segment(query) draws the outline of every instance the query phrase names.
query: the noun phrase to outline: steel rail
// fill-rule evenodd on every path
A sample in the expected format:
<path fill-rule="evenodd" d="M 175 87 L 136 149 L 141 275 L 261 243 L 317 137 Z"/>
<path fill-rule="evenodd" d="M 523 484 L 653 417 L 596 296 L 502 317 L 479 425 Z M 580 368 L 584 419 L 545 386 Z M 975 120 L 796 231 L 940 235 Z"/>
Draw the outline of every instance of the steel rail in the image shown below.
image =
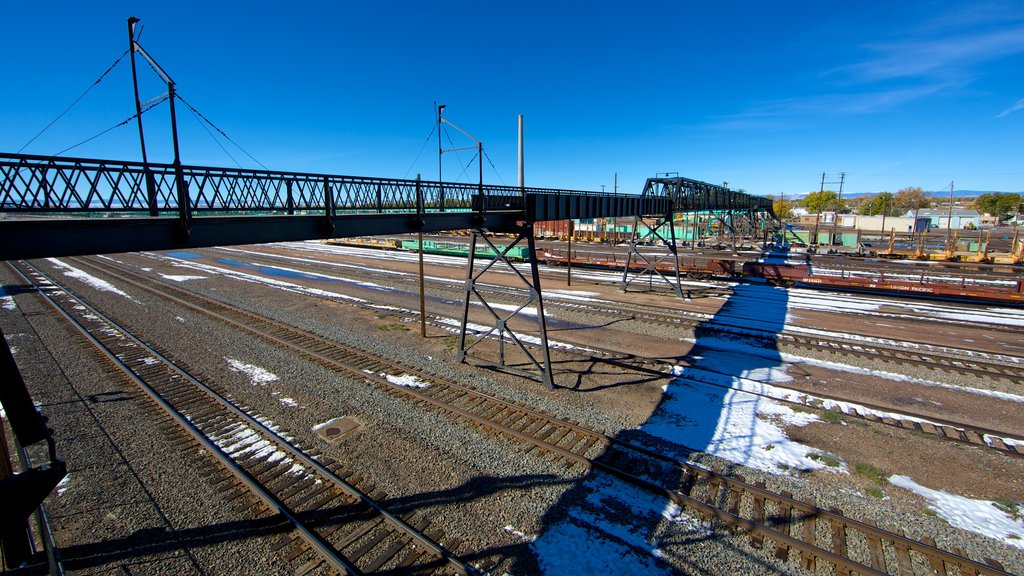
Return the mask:
<path fill-rule="evenodd" d="M 277 441 L 277 445 L 296 459 L 329 479 L 346 494 L 375 511 L 383 520 L 401 531 L 424 548 L 444 560 L 459 574 L 468 575 L 477 574 L 476 570 L 400 518 L 391 513 L 354 486 L 291 444 L 288 440 L 182 369 L 173 361 L 141 340 L 65 287 L 55 282 L 47 275 L 30 264 L 24 263 L 57 287 L 66 292 L 102 321 L 113 327 L 133 343 L 161 361 L 175 373 L 199 389 L 223 407 L 266 435 Z M 261 488 L 258 482 L 204 435 L 206 445 L 216 449 L 222 462 L 226 459 L 233 464 L 229 467 L 237 477 L 240 471 L 246 477 L 241 479 L 254 491 L 267 494 L 274 502 L 263 499 L 267 504 L 276 509 L 297 526 L 303 538 L 323 555 L 336 569 L 341 570 L 346 566 L 352 569 L 347 573 L 358 574 L 362 573 L 355 566 L 350 564 L 313 530 L 306 527 L 288 511 L 287 506 L 273 495 Z M 164 410 L 175 410 L 159 394 L 138 377 L 131 369 L 53 301 L 40 287 L 11 265 L 22 278 L 33 284 L 42 296 L 66 319 L 87 336 L 91 342 L 103 351 L 130 379 L 149 393 Z M 191 434 L 203 434 L 197 427 L 175 411 L 175 421 L 188 423 Z M 339 557 L 345 566 L 340 566 L 331 560 L 332 556 Z"/>
<path fill-rule="evenodd" d="M 675 502 L 714 516 L 727 525 L 740 527 L 745 531 L 764 536 L 859 573 L 880 573 L 863 564 L 808 543 L 677 492 L 650 482 L 627 471 L 610 466 L 525 433 L 529 426 L 520 430 L 482 416 L 416 389 L 397 385 L 378 375 L 365 373 L 362 367 L 349 366 L 327 355 L 279 338 L 253 327 L 110 271 L 106 266 L 93 266 L 158 296 L 174 301 L 209 317 L 213 317 L 326 365 L 344 370 L 359 379 L 372 380 L 389 389 L 433 405 L 443 412 L 449 412 L 540 448 L 589 468 L 599 469 L 641 487 L 669 497 Z M 961 567 L 968 566 L 982 574 L 1008 574 L 1002 570 L 874 526 L 697 466 L 671 459 L 643 447 L 619 441 L 575 423 L 565 421 L 470 388 L 455 385 L 392 360 L 384 360 L 283 323 L 263 318 L 251 312 L 179 288 L 166 286 L 229 310 L 233 309 L 246 316 L 293 332 L 318 343 L 386 365 L 398 365 L 406 372 L 433 383 L 501 405 L 496 415 L 520 412 L 541 418 L 551 425 L 595 437 L 607 444 L 642 453 L 696 474 L 710 477 L 731 489 L 757 495 L 806 513 L 811 517 L 832 520 L 883 540 L 897 543 L 917 552 Z M 131 273 L 161 286 L 165 285 L 143 276 Z M 594 445 L 576 440 L 571 448 L 581 444 Z M 546 428 L 542 425 L 535 432 Z M 559 441 L 567 436 L 561 434 Z"/>
<path fill-rule="evenodd" d="M 1005 443 L 1005 448 L 984 441 L 985 434 L 998 440 L 1009 439 L 1024 443 L 1018 436 L 1010 432 L 908 411 L 898 407 L 845 398 L 810 390 L 794 389 L 798 392 L 813 395 L 821 399 L 839 402 L 855 403 L 868 409 L 891 413 L 914 419 L 923 420 L 926 424 L 938 425 L 933 432 L 921 427 L 909 427 L 903 424 L 907 420 L 898 420 L 888 421 L 884 418 L 873 419 L 869 414 L 842 412 L 847 416 L 906 430 L 911 430 L 933 435 L 945 440 L 992 449 L 1014 457 L 1024 457 L 1024 453 Z M 642 367 L 633 362 L 622 361 L 606 358 L 601 361 L 625 368 L 640 370 L 646 373 L 668 375 L 665 372 Z M 517 288 L 494 285 L 483 285 L 488 292 L 510 294 L 521 290 Z M 587 343 L 586 347 L 611 357 L 623 355 L 621 351 L 607 349 Z M 807 406 L 807 404 L 783 398 L 778 398 L 761 393 L 747 391 L 748 393 L 794 405 Z M 582 305 L 551 300 L 547 305 L 557 307 L 578 308 Z M 662 359 L 634 357 L 636 361 L 646 365 L 662 362 Z M 963 433 L 964 437 L 947 435 L 940 427 L 953 428 Z M 695 383 L 724 387 L 717 384 L 694 380 Z M 968 431 L 975 434 L 979 437 L 975 440 L 968 436 Z M 1014 367 L 998 364 L 992 365 L 1010 369 Z M 708 372 L 723 374 L 714 370 L 701 369 Z M 440 283 L 441 288 L 449 288 L 446 284 Z M 441 323 L 431 321 L 439 326 L 444 327 Z M 990 371 L 984 375 L 993 375 Z"/>
<path fill-rule="evenodd" d="M 207 449 L 240 481 L 269 507 L 277 512 L 291 523 L 307 543 L 319 552 L 321 556 L 337 570 L 345 574 L 360 575 L 360 571 L 337 552 L 311 528 L 293 514 L 287 506 L 273 494 L 268 491 L 247 471 L 236 462 L 141 378 L 114 353 L 105 346 L 82 325 L 70 315 L 46 293 L 45 289 L 21 272 L 15 265 L 8 263 L 9 267 L 34 287 L 47 303 L 146 394 L 158 406 L 172 418 L 201 445 Z M 101 318 L 116 326 L 97 310 L 76 297 L 79 303 Z M 26 264 L 55 286 L 60 286 L 45 274 L 26 262 Z M 74 294 L 65 288 L 61 287 L 65 291 Z"/>

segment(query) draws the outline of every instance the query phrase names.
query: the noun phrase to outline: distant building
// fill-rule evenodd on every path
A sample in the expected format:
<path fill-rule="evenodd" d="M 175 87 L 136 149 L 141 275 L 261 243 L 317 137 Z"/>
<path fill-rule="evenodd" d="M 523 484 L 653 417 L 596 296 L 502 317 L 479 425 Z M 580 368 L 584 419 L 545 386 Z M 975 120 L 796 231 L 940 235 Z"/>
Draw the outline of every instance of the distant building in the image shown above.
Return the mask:
<path fill-rule="evenodd" d="M 876 215 L 872 216 L 860 215 L 841 215 L 841 222 L 844 227 L 849 227 L 866 232 L 877 232 L 918 233 L 926 231 L 930 225 L 930 219 L 921 215 L 915 220 L 912 213 L 910 216 L 886 216 Z"/>
<path fill-rule="evenodd" d="M 978 228 L 981 224 L 980 214 L 976 210 L 952 209 L 950 222 L 950 211 L 947 209 L 921 209 L 916 211 L 919 218 L 929 218 L 931 228 L 945 228 L 947 227 L 955 229 L 972 228 Z M 905 216 L 910 217 L 914 217 L 915 211 L 910 209 Z"/>

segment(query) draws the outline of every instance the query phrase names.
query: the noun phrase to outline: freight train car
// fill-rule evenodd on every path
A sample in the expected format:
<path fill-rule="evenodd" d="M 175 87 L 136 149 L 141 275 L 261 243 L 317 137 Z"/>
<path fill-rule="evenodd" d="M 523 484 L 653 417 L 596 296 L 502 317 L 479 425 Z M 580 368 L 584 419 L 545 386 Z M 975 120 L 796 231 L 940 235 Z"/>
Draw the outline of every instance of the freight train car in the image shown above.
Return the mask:
<path fill-rule="evenodd" d="M 424 254 L 432 254 L 467 257 L 469 250 L 469 245 L 462 243 L 427 241 L 423 241 L 423 250 Z M 528 259 L 530 251 L 526 248 L 517 246 L 510 249 L 506 254 L 507 259 L 515 261 L 523 261 Z M 478 246 L 475 251 L 476 258 L 494 259 L 497 254 L 488 246 Z M 401 249 L 416 252 L 420 250 L 419 242 L 415 240 L 404 240 L 401 244 Z"/>
<path fill-rule="evenodd" d="M 831 273 L 814 273 L 810 266 L 762 262 L 747 262 L 742 265 L 742 276 L 764 279 L 767 283 L 780 286 L 801 286 L 841 290 L 910 295 L 928 297 L 990 302 L 1015 305 L 1024 305 L 1024 280 L 1000 283 L 982 282 L 964 277 L 958 282 L 950 278 L 929 277 L 923 273 L 916 278 L 906 274 L 867 273 L 858 275 L 841 271 L 837 274 Z"/>
<path fill-rule="evenodd" d="M 736 275 L 736 261 L 728 259 L 704 258 L 682 256 L 678 258 L 680 275 L 696 279 L 709 279 L 713 277 L 730 278 Z M 612 253 L 605 254 L 589 253 L 582 254 L 576 253 L 571 261 L 573 266 L 587 268 L 622 271 L 627 263 L 624 255 Z M 537 260 L 551 265 L 556 266 L 569 265 L 569 259 L 564 251 L 538 248 L 537 253 Z M 635 271 L 644 270 L 648 265 L 641 260 L 633 259 L 630 263 L 630 270 Z M 671 262 L 661 262 L 656 265 L 656 269 L 662 272 L 675 273 Z"/>

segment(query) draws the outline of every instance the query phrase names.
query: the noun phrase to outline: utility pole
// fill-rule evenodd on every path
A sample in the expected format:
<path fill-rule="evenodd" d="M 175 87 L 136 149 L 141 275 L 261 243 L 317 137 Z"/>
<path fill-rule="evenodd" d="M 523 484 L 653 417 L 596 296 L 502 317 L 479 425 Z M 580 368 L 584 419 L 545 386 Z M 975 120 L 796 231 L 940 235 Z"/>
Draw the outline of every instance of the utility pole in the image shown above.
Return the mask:
<path fill-rule="evenodd" d="M 950 192 L 946 231 L 945 246 L 947 258 L 950 254 L 951 219 L 953 209 L 954 189 L 954 184 L 951 180 L 950 187 Z"/>
<path fill-rule="evenodd" d="M 835 206 L 835 210 L 829 245 L 834 245 L 835 241 L 836 229 L 839 213 L 841 207 L 843 188 L 845 177 L 845 172 L 840 172 L 840 183 L 839 190 Z"/>
<path fill-rule="evenodd" d="M 814 246 L 818 246 L 818 229 L 820 221 L 821 212 L 819 208 L 816 214 L 815 224 L 813 234 L 813 238 L 809 238 L 809 245 Z M 823 194 L 826 174 L 823 171 L 819 193 L 820 195 Z"/>

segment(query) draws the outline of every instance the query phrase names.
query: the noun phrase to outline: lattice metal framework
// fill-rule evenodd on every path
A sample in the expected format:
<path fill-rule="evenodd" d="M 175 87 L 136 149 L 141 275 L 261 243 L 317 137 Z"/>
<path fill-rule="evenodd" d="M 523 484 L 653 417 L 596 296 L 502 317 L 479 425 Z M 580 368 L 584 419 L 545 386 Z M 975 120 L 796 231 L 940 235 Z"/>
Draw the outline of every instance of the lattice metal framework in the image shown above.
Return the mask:
<path fill-rule="evenodd" d="M 756 211 L 773 214 L 772 200 L 725 187 L 682 177 L 647 178 L 642 196 L 668 197 L 672 202 L 672 211 L 677 212 L 712 210 Z"/>
<path fill-rule="evenodd" d="M 482 229 L 474 229 L 469 250 L 459 345 L 459 362 L 465 362 L 469 357 L 485 365 L 508 368 L 506 342 L 510 343 L 540 375 L 543 382 L 550 388 L 554 387 L 540 279 L 532 224 L 519 228 L 516 239 L 506 246 L 496 246 Z M 525 299 L 510 310 L 506 307 L 492 306 L 477 284 L 487 272 L 499 270 L 512 273 L 513 278 L 518 279 L 526 293 Z M 540 353 L 539 360 L 527 345 L 526 338 L 511 327 L 512 319 L 520 315 L 529 317 L 521 322 L 536 321 L 538 326 Z M 508 252 L 522 242 L 527 243 L 530 258 L 526 263 L 529 267 L 529 279 L 507 256 Z M 494 324 L 483 331 L 469 326 L 470 305 L 477 302 L 488 314 L 488 320 Z M 471 353 L 473 348 L 492 335 L 498 338 L 498 357 L 496 361 Z M 495 256 L 477 270 L 477 246 L 482 241 Z M 472 332 L 473 340 L 467 340 L 467 335 Z"/>
<path fill-rule="evenodd" d="M 182 166 L 182 179 L 187 190 L 188 208 L 192 214 L 212 214 L 245 211 L 286 214 L 330 211 L 334 213 L 379 213 L 391 211 L 415 211 L 419 208 L 431 212 L 458 210 L 524 210 L 523 196 L 543 196 L 543 200 L 532 204 L 543 218 L 554 210 L 566 211 L 578 209 L 585 213 L 575 217 L 597 217 L 594 211 L 623 215 L 650 205 L 659 211 L 664 208 L 664 201 L 625 195 L 617 196 L 582 191 L 415 180 L 192 166 Z M 156 215 L 167 212 L 178 212 L 181 204 L 176 184 L 175 166 L 168 164 L 7 154 L 0 154 L 0 211 L 68 213 L 97 212 L 122 212 Z M 146 170 L 153 175 L 154 190 L 147 190 Z M 474 198 L 481 195 L 489 198 L 486 204 L 474 203 Z"/>

